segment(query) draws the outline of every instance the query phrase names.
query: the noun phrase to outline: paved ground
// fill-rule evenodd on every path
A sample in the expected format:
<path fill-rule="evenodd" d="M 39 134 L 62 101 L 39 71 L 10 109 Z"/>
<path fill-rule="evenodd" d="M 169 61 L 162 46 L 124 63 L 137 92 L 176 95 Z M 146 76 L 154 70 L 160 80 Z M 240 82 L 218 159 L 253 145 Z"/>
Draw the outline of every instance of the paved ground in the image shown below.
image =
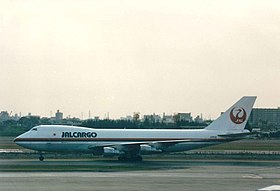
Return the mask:
<path fill-rule="evenodd" d="M 61 191 L 81 190 L 85 191 L 90 190 L 120 190 L 124 191 L 128 190 L 163 191 L 178 190 L 189 190 L 194 191 L 198 190 L 233 191 L 239 190 L 246 191 L 253 190 L 271 185 L 280 184 L 280 161 L 271 162 L 229 161 L 212 161 L 158 160 L 151 160 L 140 163 L 121 163 L 111 160 L 84 160 L 80 161 L 70 160 L 53 160 L 41 162 L 34 160 L 0 160 L 0 165 L 2 173 L 0 169 L 0 190 L 41 191 Z M 66 168 L 71 165 L 73 168 Z M 10 172 L 15 170 L 20 172 Z M 55 170 L 57 166 L 58 170 Z"/>

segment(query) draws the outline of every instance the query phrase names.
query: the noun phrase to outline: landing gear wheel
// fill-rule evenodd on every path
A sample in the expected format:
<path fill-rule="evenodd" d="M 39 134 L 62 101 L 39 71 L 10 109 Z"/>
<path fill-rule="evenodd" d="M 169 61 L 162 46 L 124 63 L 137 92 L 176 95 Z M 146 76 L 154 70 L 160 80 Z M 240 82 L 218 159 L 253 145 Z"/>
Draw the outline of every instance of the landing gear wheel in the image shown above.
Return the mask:
<path fill-rule="evenodd" d="M 44 158 L 41 154 L 39 157 L 40 162 L 41 161 L 45 160 L 44 159 Z"/>

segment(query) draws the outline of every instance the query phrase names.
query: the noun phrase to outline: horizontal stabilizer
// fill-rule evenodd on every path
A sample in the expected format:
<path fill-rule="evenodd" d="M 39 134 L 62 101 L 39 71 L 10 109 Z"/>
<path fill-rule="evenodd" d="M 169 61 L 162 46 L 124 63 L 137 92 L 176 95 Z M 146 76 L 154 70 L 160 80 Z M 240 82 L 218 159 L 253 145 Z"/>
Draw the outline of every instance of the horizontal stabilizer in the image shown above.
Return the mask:
<path fill-rule="evenodd" d="M 252 135 L 256 135 L 256 133 L 248 132 L 244 132 L 246 133 L 241 133 L 231 134 L 227 134 L 217 135 L 224 138 L 234 138 L 239 139 L 254 136 Z"/>

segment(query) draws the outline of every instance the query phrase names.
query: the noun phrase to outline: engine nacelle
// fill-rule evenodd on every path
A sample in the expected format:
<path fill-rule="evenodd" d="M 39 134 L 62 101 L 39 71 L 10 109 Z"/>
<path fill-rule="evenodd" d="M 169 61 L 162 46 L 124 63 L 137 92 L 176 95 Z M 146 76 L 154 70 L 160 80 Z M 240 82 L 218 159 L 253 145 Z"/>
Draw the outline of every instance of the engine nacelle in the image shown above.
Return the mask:
<path fill-rule="evenodd" d="M 159 153 L 163 151 L 157 148 L 146 144 L 142 144 L 144 145 L 140 145 L 140 151 L 143 153 Z"/>
<path fill-rule="evenodd" d="M 103 150 L 103 155 L 106 156 L 111 156 L 125 154 L 123 152 L 111 147 L 104 147 Z"/>

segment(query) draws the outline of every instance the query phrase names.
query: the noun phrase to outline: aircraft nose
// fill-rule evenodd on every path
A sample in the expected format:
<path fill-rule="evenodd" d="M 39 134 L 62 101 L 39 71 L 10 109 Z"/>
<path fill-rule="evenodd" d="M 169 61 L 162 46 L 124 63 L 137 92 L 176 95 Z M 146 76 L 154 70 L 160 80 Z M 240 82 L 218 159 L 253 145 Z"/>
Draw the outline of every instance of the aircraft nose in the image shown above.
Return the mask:
<path fill-rule="evenodd" d="M 24 133 L 20 135 L 13 139 L 15 140 L 13 140 L 16 144 L 20 144 L 19 143 L 22 139 L 23 137 L 24 139 L 24 135 L 27 133 Z"/>
<path fill-rule="evenodd" d="M 17 143 L 21 136 L 20 134 L 19 136 L 18 136 L 15 138 L 14 138 L 13 142 Z"/>

